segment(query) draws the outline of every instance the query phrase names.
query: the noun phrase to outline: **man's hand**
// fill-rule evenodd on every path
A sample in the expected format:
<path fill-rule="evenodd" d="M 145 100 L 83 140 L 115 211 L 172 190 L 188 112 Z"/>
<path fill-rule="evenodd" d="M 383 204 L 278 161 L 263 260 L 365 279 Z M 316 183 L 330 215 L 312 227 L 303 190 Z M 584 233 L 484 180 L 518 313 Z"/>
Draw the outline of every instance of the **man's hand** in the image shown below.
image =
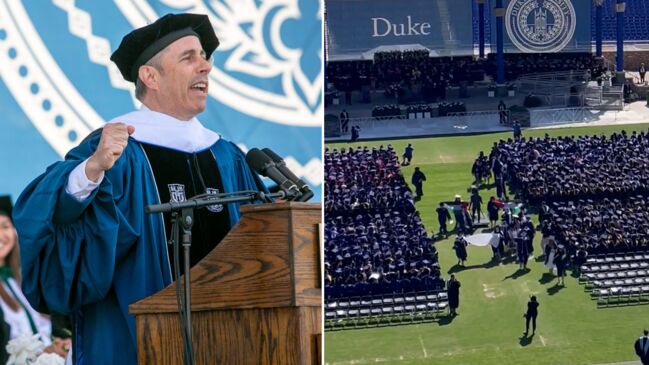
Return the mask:
<path fill-rule="evenodd" d="M 88 179 L 95 182 L 98 181 L 103 172 L 110 169 L 121 155 L 127 145 L 129 136 L 134 133 L 135 127 L 121 123 L 111 123 L 104 126 L 97 149 L 89 159 L 85 168 L 85 172 Z"/>

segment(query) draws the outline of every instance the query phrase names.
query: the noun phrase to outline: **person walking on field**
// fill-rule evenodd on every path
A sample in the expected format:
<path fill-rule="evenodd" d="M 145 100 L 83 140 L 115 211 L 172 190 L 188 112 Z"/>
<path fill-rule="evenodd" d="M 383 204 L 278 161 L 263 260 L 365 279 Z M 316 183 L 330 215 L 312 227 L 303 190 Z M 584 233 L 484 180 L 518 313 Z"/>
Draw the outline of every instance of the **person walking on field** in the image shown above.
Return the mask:
<path fill-rule="evenodd" d="M 439 206 L 436 210 L 438 216 L 438 220 L 440 227 L 439 232 L 439 234 L 440 238 L 443 234 L 445 239 L 448 237 L 447 222 L 447 221 L 452 219 L 449 212 L 447 208 L 444 204 L 445 203 L 439 202 Z"/>
<path fill-rule="evenodd" d="M 454 243 L 453 249 L 455 250 L 456 256 L 458 260 L 457 265 L 465 266 L 465 262 L 468 256 L 467 249 L 468 243 L 465 239 L 462 233 L 458 233 L 458 234 Z"/>
<path fill-rule="evenodd" d="M 482 197 L 480 196 L 477 188 L 472 189 L 469 206 L 471 213 L 472 220 L 476 221 L 477 216 L 477 222 L 480 223 L 480 219 L 483 214 L 481 207 L 483 203 Z"/>
<path fill-rule="evenodd" d="M 415 170 L 412 176 L 411 181 L 415 188 L 416 197 L 414 199 L 415 201 L 419 201 L 423 195 L 423 182 L 426 181 L 426 177 L 424 173 L 421 171 L 419 167 L 415 167 Z"/>
<path fill-rule="evenodd" d="M 527 337 L 529 330 L 530 319 L 532 322 L 532 326 L 533 330 L 532 334 L 534 334 L 536 329 L 536 319 L 538 314 L 538 310 L 539 304 L 537 301 L 536 296 L 530 296 L 530 300 L 527 304 L 527 310 L 524 316 L 526 319 L 526 330 L 524 334 Z"/>
<path fill-rule="evenodd" d="M 402 166 L 406 166 L 410 165 L 411 161 L 412 161 L 414 148 L 413 149 L 412 144 L 409 143 L 405 148 L 405 150 L 403 156 Z"/>

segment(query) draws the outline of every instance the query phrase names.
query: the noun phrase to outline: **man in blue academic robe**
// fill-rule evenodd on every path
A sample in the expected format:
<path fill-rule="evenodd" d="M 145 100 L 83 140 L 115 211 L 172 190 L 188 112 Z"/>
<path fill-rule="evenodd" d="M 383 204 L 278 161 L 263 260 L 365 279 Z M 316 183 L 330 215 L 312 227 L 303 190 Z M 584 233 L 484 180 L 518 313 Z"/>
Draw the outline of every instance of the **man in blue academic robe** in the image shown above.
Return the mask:
<path fill-rule="evenodd" d="M 27 187 L 18 200 L 13 214 L 20 238 L 24 293 L 35 309 L 44 312 L 71 313 L 73 320 L 73 354 L 75 365 L 137 364 L 135 319 L 128 312 L 129 305 L 162 289 L 172 282 L 172 259 L 166 240 L 170 230 L 170 214 L 145 214 L 143 206 L 169 201 L 182 201 L 196 194 L 266 189 L 259 178 L 247 165 L 243 154 L 235 145 L 202 126 L 195 116 L 204 111 L 208 88 L 209 58 L 219 42 L 206 15 L 180 14 L 166 16 L 127 35 L 111 58 L 117 65 L 125 79 L 136 84 L 136 96 L 144 103 L 142 109 L 116 118 L 105 125 L 101 133 L 90 137 L 68 153 L 63 161 L 53 164 Z M 239 203 L 225 206 L 215 205 L 196 211 L 193 231 L 192 264 L 197 262 L 214 248 L 239 218 Z"/>

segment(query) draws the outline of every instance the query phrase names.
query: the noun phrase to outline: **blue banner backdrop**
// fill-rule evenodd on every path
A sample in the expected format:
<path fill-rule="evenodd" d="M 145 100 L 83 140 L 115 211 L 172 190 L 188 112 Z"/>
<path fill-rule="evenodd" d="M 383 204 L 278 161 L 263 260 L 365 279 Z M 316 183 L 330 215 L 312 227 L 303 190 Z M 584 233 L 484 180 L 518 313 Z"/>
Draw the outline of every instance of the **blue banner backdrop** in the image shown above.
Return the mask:
<path fill-rule="evenodd" d="M 379 47 L 404 46 L 400 49 L 408 49 L 405 45 L 420 45 L 441 55 L 465 53 L 473 50 L 472 15 L 471 0 L 438 1 L 422 0 L 326 0 L 329 60 L 366 58 L 371 55 L 371 51 Z"/>
<path fill-rule="evenodd" d="M 545 53 L 568 52 L 591 52 L 591 1 L 555 0 L 511 0 L 504 2 L 505 11 L 504 18 L 504 47 L 505 53 Z M 494 26 L 491 35 L 492 46 L 496 44 L 496 34 Z M 492 11 L 492 24 L 496 23 L 494 11 Z M 496 1 L 491 1 L 489 5 L 494 6 Z"/>
<path fill-rule="evenodd" d="M 134 96 L 134 86 L 123 80 L 109 58 L 124 36 L 133 29 L 151 23 L 164 14 L 184 12 L 208 14 L 222 43 L 214 55 L 214 67 L 211 73 L 207 109 L 199 117 L 203 124 L 238 144 L 244 151 L 253 147 L 268 147 L 285 156 L 289 167 L 314 188 L 318 201 L 321 195 L 322 169 L 321 155 L 323 110 L 322 99 L 322 3 L 317 0 L 216 0 L 208 1 L 186 0 L 117 0 L 113 1 L 69 0 L 0 0 L 0 188 L 0 194 L 12 194 L 14 201 L 26 184 L 78 143 L 91 131 L 102 126 L 106 121 L 140 107 Z"/>

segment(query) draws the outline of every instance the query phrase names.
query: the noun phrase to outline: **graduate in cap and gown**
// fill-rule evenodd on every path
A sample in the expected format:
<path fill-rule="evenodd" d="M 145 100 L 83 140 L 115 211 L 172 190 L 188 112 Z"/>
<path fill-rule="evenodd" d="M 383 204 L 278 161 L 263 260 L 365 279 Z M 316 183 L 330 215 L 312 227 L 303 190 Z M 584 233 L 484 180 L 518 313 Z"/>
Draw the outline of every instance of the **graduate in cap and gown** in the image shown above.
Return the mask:
<path fill-rule="evenodd" d="M 458 261 L 457 265 L 461 265 L 464 266 L 468 256 L 467 249 L 468 243 L 464 237 L 462 233 L 459 233 L 456 238 L 454 242 L 453 248 L 456 254 Z"/>
<path fill-rule="evenodd" d="M 419 167 L 415 167 L 411 180 L 411 182 L 415 187 L 415 195 L 416 193 L 415 201 L 421 200 L 421 198 L 423 195 L 423 182 L 426 181 L 426 177 L 424 173 L 421 171 Z"/>
<path fill-rule="evenodd" d="M 452 316 L 457 316 L 457 309 L 459 306 L 459 298 L 461 283 L 456 279 L 454 274 L 451 274 L 450 278 L 447 285 L 447 292 L 449 304 L 449 314 Z"/>
<path fill-rule="evenodd" d="M 129 314 L 128 305 L 162 290 L 172 282 L 173 255 L 166 239 L 171 231 L 170 214 L 145 214 L 143 206 L 171 201 L 182 201 L 195 195 L 246 190 L 266 190 L 259 178 L 246 163 L 244 154 L 236 145 L 203 126 L 196 116 L 204 111 L 208 94 L 208 75 L 212 67 L 209 60 L 219 43 L 208 16 L 195 14 L 168 14 L 151 24 L 127 34 L 111 57 L 126 80 L 136 84 L 136 96 L 143 104 L 142 109 L 115 118 L 107 123 L 100 133 L 94 133 L 66 155 L 65 160 L 54 164 L 28 185 L 16 203 L 14 218 L 21 242 L 23 277 L 22 288 L 31 305 L 38 311 L 71 314 L 74 329 L 73 348 L 75 365 L 137 364 L 135 318 Z M 191 265 L 195 264 L 214 248 L 239 219 L 239 204 L 215 205 L 197 210 L 194 217 Z"/>
<path fill-rule="evenodd" d="M 38 334 L 42 342 L 47 345 L 51 344 L 52 325 L 49 317 L 36 312 L 31 306 L 23 294 L 20 285 L 22 281 L 20 265 L 20 250 L 17 233 L 11 218 L 12 204 L 9 196 L 1 196 L 0 201 L 0 307 L 3 321 L 0 322 L 0 355 L 1 363 L 7 363 L 7 354 L 5 348 L 9 340 L 27 337 Z"/>

